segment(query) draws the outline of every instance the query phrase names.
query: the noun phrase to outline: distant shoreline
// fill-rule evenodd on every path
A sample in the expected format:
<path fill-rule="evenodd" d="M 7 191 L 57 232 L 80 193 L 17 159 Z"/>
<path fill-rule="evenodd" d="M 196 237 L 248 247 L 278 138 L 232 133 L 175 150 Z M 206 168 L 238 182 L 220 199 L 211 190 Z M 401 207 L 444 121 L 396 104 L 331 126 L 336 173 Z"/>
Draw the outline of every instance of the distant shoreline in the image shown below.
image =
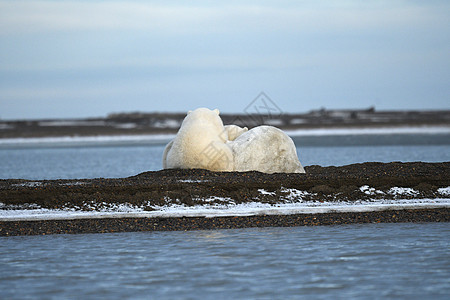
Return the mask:
<path fill-rule="evenodd" d="M 176 132 L 171 133 L 139 134 L 104 135 L 72 136 L 51 136 L 29 137 L 18 137 L 0 138 L 0 149 L 11 148 L 44 147 L 61 147 L 102 145 L 107 146 L 136 145 L 165 145 L 175 137 Z M 329 136 L 352 135 L 393 135 L 414 134 L 433 135 L 450 134 L 450 124 L 439 126 L 415 126 L 411 127 L 405 126 L 394 126 L 386 127 L 382 126 L 362 127 L 340 127 L 318 128 L 307 128 L 284 130 L 290 137 L 312 137 Z"/>
<path fill-rule="evenodd" d="M 446 128 L 450 127 L 450 110 L 438 111 L 376 111 L 372 109 L 365 110 L 318 110 L 302 114 L 286 114 L 280 113 L 276 115 L 252 114 L 220 114 L 225 125 L 233 124 L 250 128 L 261 125 L 268 125 L 275 126 L 287 132 L 323 130 L 324 131 L 361 129 L 400 128 L 439 127 Z M 182 113 L 124 113 L 110 115 L 104 118 L 29 120 L 0 120 L 0 141 L 4 139 L 20 138 L 71 137 L 119 136 L 171 135 L 176 133 L 186 114 Z"/>

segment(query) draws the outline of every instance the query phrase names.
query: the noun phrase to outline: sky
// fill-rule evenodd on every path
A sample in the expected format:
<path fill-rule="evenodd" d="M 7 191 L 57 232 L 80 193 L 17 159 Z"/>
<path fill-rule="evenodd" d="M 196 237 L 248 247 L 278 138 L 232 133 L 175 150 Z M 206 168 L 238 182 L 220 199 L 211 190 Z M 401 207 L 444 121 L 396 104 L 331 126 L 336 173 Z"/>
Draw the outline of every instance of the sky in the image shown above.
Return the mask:
<path fill-rule="evenodd" d="M 79 118 L 105 116 L 110 113 L 142 111 L 147 112 L 184 112 L 200 107 L 217 108 L 223 112 L 242 112 L 262 91 L 285 113 L 305 112 L 316 109 L 362 109 L 374 106 L 377 110 L 418 109 L 450 109 L 450 1 L 323 1 L 90 1 L 0 1 L 0 119 Z"/>

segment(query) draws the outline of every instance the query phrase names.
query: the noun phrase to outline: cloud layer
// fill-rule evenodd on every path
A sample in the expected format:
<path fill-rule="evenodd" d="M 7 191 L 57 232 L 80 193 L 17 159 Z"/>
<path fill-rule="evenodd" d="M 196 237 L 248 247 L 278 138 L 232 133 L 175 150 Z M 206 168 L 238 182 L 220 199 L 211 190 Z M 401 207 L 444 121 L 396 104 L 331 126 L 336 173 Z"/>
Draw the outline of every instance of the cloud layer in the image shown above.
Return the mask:
<path fill-rule="evenodd" d="M 190 5 L 175 3 L 139 1 L 0 1 L 0 118 L 102 115 L 117 110 L 187 110 L 199 106 L 218 107 L 225 111 L 240 111 L 242 101 L 249 101 L 262 90 L 272 95 L 285 110 L 303 111 L 320 107 L 364 107 L 375 105 L 380 108 L 449 108 L 450 53 L 450 6 L 447 2 L 381 1 L 242 1 L 219 4 L 197 1 Z M 30 102 L 41 103 L 42 110 L 27 110 Z"/>

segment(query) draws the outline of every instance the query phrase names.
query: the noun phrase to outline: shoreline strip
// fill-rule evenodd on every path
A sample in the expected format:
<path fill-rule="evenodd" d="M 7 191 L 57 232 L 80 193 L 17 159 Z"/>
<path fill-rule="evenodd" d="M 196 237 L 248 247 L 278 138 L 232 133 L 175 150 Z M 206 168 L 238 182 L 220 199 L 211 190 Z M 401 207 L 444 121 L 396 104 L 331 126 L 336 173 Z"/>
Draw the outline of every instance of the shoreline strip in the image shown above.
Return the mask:
<path fill-rule="evenodd" d="M 154 134 L 128 134 L 106 135 L 82 136 L 56 136 L 34 137 L 20 137 L 0 138 L 0 148 L 12 147 L 50 146 L 87 146 L 95 144 L 114 146 L 127 145 L 164 145 L 175 137 L 176 133 L 156 133 Z M 315 136 L 329 136 L 352 135 L 371 135 L 414 134 L 450 134 L 450 126 L 442 125 L 434 125 L 412 126 L 396 125 L 398 126 L 362 127 L 311 128 L 285 129 L 286 134 L 292 137 Z"/>
<path fill-rule="evenodd" d="M 211 217 L 183 217 L 129 218 L 110 218 L 58 220 L 12 221 L 0 221 L 0 236 L 42 235 L 55 234 L 74 234 L 97 233 L 154 231 L 176 231 L 230 229 L 262 227 L 285 227 L 331 225 L 374 223 L 434 222 L 450 222 L 450 208 L 435 208 L 433 209 L 410 209 L 361 212 L 344 212 L 313 214 L 267 215 L 241 216 Z"/>
<path fill-rule="evenodd" d="M 212 206 L 206 205 L 189 207 L 183 206 L 167 206 L 154 211 L 144 211 L 141 209 L 131 209 L 128 211 L 94 211 L 90 212 L 86 211 L 66 210 L 32 209 L 4 210 L 0 210 L 0 221 L 4 222 L 11 221 L 35 221 L 58 220 L 93 219 L 110 218 L 165 218 L 198 217 L 210 218 L 217 217 L 243 217 L 263 215 L 289 215 L 312 214 L 339 213 L 346 213 L 350 212 L 355 213 L 405 210 L 426 209 L 450 209 L 450 199 L 443 199 L 438 198 L 434 199 L 382 200 L 366 201 L 361 203 L 349 202 L 328 202 L 320 203 L 314 202 L 292 203 L 272 205 L 255 202 L 229 206 L 221 205 Z"/>

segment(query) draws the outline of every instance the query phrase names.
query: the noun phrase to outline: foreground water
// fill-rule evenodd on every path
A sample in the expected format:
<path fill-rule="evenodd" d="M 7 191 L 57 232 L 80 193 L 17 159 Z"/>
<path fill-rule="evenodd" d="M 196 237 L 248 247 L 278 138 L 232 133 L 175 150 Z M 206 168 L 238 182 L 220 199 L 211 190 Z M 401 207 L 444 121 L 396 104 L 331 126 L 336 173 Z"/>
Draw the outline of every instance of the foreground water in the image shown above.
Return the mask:
<path fill-rule="evenodd" d="M 216 299 L 297 299 L 301 296 L 317 299 L 345 298 L 426 299 L 447 299 L 450 294 L 450 227 L 448 223 L 427 223 L 423 224 L 376 224 L 282 228 L 221 230 L 211 231 L 129 233 L 76 235 L 64 235 L 0 238 L 0 299 L 52 298 L 57 299 L 111 298 L 195 299 L 203 298 Z"/>

